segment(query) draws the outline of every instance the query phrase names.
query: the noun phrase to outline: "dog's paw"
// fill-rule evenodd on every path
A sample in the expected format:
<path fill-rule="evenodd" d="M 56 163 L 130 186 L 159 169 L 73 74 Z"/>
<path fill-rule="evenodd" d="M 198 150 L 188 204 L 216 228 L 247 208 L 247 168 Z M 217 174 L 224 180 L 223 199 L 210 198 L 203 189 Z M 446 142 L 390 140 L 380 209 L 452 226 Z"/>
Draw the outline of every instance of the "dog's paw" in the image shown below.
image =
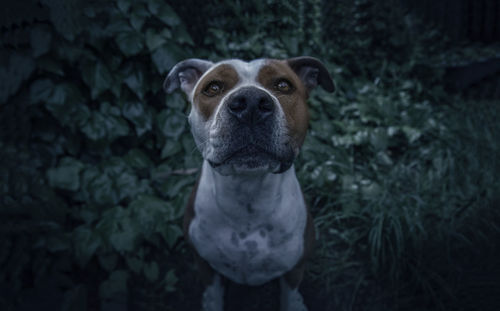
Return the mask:
<path fill-rule="evenodd" d="M 282 294 L 281 301 L 280 311 L 308 311 L 308 310 L 303 301 L 302 295 L 297 291 L 295 290 L 293 291 L 289 291 L 283 295 Z"/>
<path fill-rule="evenodd" d="M 215 277 L 214 283 L 206 288 L 203 294 L 202 301 L 202 311 L 223 311 L 224 307 L 223 305 L 224 303 L 223 299 L 224 295 L 224 290 L 221 285 L 220 280 L 218 276 Z"/>

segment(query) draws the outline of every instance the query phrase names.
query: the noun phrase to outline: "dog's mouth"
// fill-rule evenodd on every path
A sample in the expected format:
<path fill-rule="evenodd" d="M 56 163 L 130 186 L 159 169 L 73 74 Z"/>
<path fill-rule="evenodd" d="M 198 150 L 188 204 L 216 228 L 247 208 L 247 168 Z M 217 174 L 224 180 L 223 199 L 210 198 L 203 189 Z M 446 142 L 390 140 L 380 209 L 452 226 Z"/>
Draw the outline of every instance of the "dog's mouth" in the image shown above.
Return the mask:
<path fill-rule="evenodd" d="M 212 167 L 216 169 L 223 174 L 226 175 L 237 173 L 249 173 L 270 172 L 277 173 L 281 172 L 283 164 L 289 162 L 289 161 L 268 150 L 253 144 L 249 144 L 230 153 L 219 162 L 208 161 Z"/>

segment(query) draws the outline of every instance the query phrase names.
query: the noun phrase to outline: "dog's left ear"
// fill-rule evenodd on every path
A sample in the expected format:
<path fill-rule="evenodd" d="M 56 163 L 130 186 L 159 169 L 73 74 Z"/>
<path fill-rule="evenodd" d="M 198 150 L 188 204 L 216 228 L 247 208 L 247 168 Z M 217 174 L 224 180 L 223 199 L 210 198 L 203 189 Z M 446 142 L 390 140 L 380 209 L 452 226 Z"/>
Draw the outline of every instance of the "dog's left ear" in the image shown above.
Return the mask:
<path fill-rule="evenodd" d="M 189 95 L 199 79 L 207 70 L 213 66 L 213 63 L 205 60 L 192 58 L 193 59 L 187 59 L 176 64 L 170 71 L 165 80 L 163 84 L 163 88 L 166 93 L 172 93 L 175 89 L 179 87 L 188 95 Z"/>
<path fill-rule="evenodd" d="M 319 85 L 324 89 L 329 92 L 333 92 L 335 90 L 335 86 L 329 73 L 322 62 L 315 58 L 307 56 L 303 56 L 287 59 L 286 61 L 302 81 L 308 90 L 310 91 Z"/>

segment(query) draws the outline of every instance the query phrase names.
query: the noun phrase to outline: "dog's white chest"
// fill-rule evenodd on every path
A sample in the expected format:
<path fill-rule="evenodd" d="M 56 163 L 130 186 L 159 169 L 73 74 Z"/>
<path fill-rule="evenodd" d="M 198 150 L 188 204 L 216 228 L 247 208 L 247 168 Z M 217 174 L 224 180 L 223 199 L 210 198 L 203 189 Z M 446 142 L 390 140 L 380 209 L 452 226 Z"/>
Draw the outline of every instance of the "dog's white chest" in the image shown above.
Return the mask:
<path fill-rule="evenodd" d="M 259 285 L 275 278 L 292 269 L 297 263 L 303 254 L 303 243 L 307 214 L 301 191 L 292 168 L 291 176 L 280 176 L 278 189 L 272 189 L 275 195 L 271 196 L 260 185 L 250 185 L 244 184 L 245 190 L 231 197 L 221 197 L 214 194 L 214 188 L 216 181 L 209 178 L 208 174 L 202 175 L 195 201 L 195 216 L 189 227 L 189 236 L 192 243 L 200 255 L 217 271 L 237 283 L 252 285 Z M 262 193 L 254 193 L 253 197 L 247 197 L 253 186 Z"/>

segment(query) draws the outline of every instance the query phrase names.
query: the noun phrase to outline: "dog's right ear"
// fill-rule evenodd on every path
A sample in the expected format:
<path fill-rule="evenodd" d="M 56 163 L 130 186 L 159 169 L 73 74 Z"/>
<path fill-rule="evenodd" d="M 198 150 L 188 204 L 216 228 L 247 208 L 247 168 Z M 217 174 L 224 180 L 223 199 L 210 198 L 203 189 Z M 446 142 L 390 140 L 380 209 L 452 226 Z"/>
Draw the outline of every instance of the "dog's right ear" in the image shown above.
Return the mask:
<path fill-rule="evenodd" d="M 207 70 L 213 66 L 213 63 L 209 61 L 198 59 L 193 58 L 182 61 L 175 65 L 170 71 L 165 80 L 163 84 L 163 88 L 166 93 L 172 93 L 175 89 L 179 87 L 188 95 L 189 95 L 199 79 Z"/>

